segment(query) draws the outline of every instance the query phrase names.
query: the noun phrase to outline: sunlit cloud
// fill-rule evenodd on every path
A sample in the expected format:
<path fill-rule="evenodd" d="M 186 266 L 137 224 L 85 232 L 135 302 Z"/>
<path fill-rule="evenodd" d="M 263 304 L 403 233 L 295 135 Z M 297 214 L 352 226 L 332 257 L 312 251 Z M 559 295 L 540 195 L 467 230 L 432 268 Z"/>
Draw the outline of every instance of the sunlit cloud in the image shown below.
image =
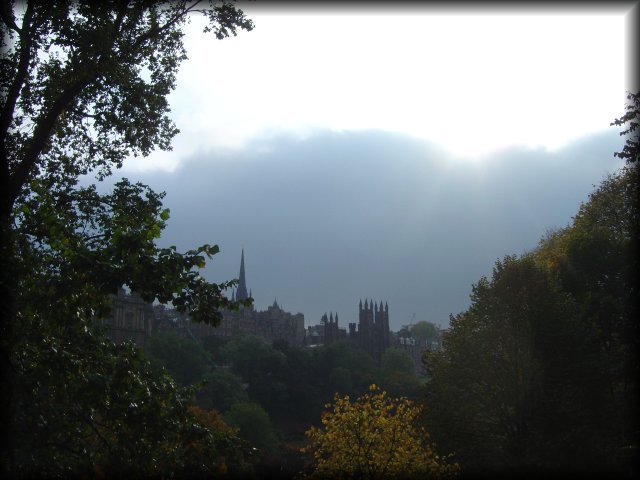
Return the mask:
<path fill-rule="evenodd" d="M 612 119 L 620 115 L 625 101 L 625 17 L 623 11 L 544 13 L 447 14 L 439 11 L 398 12 L 391 15 L 366 10 L 349 12 L 264 10 L 245 9 L 255 23 L 256 29 L 222 41 L 202 33 L 202 19 L 194 18 L 187 30 L 185 42 L 189 58 L 181 67 L 177 88 L 170 98 L 174 119 L 181 131 L 170 154 L 158 153 L 129 165 L 133 167 L 172 169 L 183 159 L 199 152 L 246 148 L 254 139 L 286 135 L 303 138 L 322 128 L 335 131 L 377 129 L 403 133 L 439 144 L 453 153 L 473 158 L 515 145 L 555 149 L 578 137 L 608 128 Z"/>

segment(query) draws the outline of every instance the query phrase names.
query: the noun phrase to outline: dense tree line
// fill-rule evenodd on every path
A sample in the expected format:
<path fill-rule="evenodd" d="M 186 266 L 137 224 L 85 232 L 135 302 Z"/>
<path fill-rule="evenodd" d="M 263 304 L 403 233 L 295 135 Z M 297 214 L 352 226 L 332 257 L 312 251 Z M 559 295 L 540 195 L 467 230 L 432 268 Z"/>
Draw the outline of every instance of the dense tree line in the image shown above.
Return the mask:
<path fill-rule="evenodd" d="M 385 355 L 382 366 L 378 368 L 368 354 L 346 340 L 312 348 L 292 346 L 284 341 L 275 341 L 272 346 L 260 337 L 251 335 L 238 335 L 231 338 L 209 337 L 200 342 L 183 333 L 167 332 L 152 336 L 147 354 L 155 368 L 161 367 L 183 385 L 197 387 L 195 399 L 201 409 L 218 411 L 229 424 L 238 428 L 240 436 L 259 450 L 254 457 L 262 471 L 270 465 L 288 464 L 289 474 L 294 474 L 304 466 L 299 450 L 304 441 L 304 433 L 310 426 L 318 424 L 325 404 L 331 401 L 336 393 L 355 397 L 365 394 L 372 383 L 376 383 L 396 395 L 420 399 L 421 382 L 414 372 L 412 359 L 403 350 L 389 349 Z"/>
<path fill-rule="evenodd" d="M 483 278 L 473 287 L 471 308 L 451 319 L 451 327 L 444 335 L 444 350 L 426 354 L 424 360 L 430 379 L 426 388 L 426 421 L 437 443 L 453 453 L 465 472 L 573 472 L 631 476 L 638 473 L 635 464 L 639 441 L 638 397 L 638 248 L 640 215 L 638 165 L 635 159 L 636 132 L 623 152 L 628 160 L 626 167 L 604 179 L 581 207 L 569 226 L 547 233 L 535 250 L 520 256 L 508 256 L 496 262 L 491 278 Z M 636 94 L 625 118 L 637 124 L 639 109 Z"/>

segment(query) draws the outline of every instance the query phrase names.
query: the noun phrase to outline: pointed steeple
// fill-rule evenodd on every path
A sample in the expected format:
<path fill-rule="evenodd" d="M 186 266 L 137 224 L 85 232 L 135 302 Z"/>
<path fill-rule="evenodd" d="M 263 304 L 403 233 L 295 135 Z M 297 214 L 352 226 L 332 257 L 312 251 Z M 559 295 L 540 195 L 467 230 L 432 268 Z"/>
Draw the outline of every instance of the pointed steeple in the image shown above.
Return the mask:
<path fill-rule="evenodd" d="M 236 299 L 237 301 L 241 301 L 246 300 L 249 296 L 247 292 L 246 281 L 245 277 L 244 254 L 244 249 L 242 249 L 240 271 L 238 288 L 237 286 Z"/>

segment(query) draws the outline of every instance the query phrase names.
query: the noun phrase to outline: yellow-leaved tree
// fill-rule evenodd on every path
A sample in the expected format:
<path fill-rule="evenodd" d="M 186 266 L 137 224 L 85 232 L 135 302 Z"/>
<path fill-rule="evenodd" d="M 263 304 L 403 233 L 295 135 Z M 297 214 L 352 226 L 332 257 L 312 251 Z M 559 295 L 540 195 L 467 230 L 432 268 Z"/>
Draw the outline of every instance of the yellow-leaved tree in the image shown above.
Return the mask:
<path fill-rule="evenodd" d="M 374 384 L 369 387 L 369 392 L 351 403 L 349 396 L 335 395 L 333 405 L 327 404 L 321 420 L 322 428 L 311 427 L 306 433 L 310 443 L 301 450 L 313 456 L 313 470 L 309 475 L 314 478 L 349 478 L 366 479 L 399 478 L 441 478 L 455 476 L 459 469 L 458 465 L 446 463 L 446 459 L 437 455 L 425 429 L 416 425 L 416 420 L 421 411 L 420 407 L 404 397 L 392 398 Z"/>

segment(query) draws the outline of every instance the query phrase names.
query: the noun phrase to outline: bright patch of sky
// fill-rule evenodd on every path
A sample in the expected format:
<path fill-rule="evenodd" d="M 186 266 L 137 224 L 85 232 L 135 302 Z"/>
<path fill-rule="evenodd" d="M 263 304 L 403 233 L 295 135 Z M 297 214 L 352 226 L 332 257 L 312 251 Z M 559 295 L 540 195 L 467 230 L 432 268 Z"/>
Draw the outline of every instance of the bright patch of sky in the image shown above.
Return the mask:
<path fill-rule="evenodd" d="M 173 119 L 182 132 L 173 140 L 174 152 L 154 152 L 149 158 L 132 160 L 127 167 L 138 169 L 158 168 L 172 170 L 183 158 L 218 149 L 243 149 L 257 141 L 266 146 L 269 139 L 283 134 L 303 139 L 320 130 L 344 131 L 374 129 L 403 133 L 438 144 L 457 155 L 474 159 L 514 145 L 555 149 L 578 137 L 610 128 L 609 123 L 622 113 L 626 97 L 625 10 L 594 11 L 504 12 L 495 11 L 459 13 L 424 9 L 352 10 L 318 10 L 256 9 L 246 4 L 242 7 L 255 24 L 255 29 L 221 41 L 202 32 L 203 20 L 195 17 L 186 30 L 185 43 L 189 57 L 180 68 L 177 88 L 170 97 Z"/>

